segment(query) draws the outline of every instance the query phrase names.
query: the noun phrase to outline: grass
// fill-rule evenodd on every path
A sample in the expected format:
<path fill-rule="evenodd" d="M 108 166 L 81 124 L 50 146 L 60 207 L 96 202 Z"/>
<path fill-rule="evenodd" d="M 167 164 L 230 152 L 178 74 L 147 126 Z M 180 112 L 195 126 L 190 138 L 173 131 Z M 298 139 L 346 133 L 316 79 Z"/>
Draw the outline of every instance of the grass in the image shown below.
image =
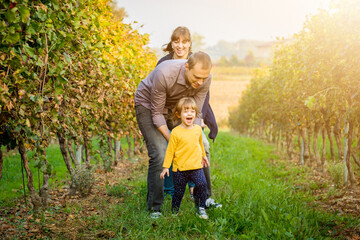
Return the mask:
<path fill-rule="evenodd" d="M 2 178 L 0 182 L 0 205 L 5 204 L 9 204 L 13 203 L 13 199 L 23 196 L 23 187 L 21 163 L 21 158 L 17 150 L 15 149 L 5 153 L 3 167 L 3 174 Z M 52 175 L 49 181 L 50 188 L 59 187 L 67 184 L 67 180 L 69 179 L 69 174 L 65 164 L 58 144 L 51 144 L 46 151 L 47 159 L 49 163 L 53 168 Z M 39 186 L 38 169 L 34 167 L 34 163 L 33 159 L 34 153 L 33 151 L 28 151 L 27 155 L 29 159 L 29 165 L 33 175 L 33 180 L 35 189 L 39 191 Z M 126 155 L 127 147 L 128 149 L 126 138 L 121 138 L 121 144 Z M 24 168 L 24 177 L 26 188 L 26 193 L 28 196 L 27 182 L 27 178 L 26 173 Z M 94 150 L 98 149 L 98 143 L 97 139 L 93 139 Z M 42 177 L 40 180 L 40 188 L 42 184 Z M 3 154 L 5 151 L 5 147 L 3 147 Z M 131 139 L 132 143 L 133 145 L 133 139 Z"/>
<path fill-rule="evenodd" d="M 220 132 L 215 143 L 211 143 L 211 152 L 212 184 L 215 199 L 224 205 L 222 209 L 208 209 L 209 220 L 202 220 L 196 217 L 194 205 L 186 191 L 181 207 L 179 215 L 175 217 L 171 215 L 171 198 L 165 198 L 163 206 L 163 217 L 156 220 L 149 218 L 149 214 L 146 210 L 145 200 L 147 191 L 146 182 L 147 169 L 144 164 L 132 174 L 114 185 L 105 187 L 95 186 L 101 191 L 107 191 L 93 197 L 88 206 L 82 202 L 75 202 L 69 203 L 62 209 L 55 209 L 51 217 L 42 219 L 43 229 L 47 229 L 54 221 L 54 217 L 66 214 L 67 218 L 74 218 L 71 227 L 78 225 L 77 230 L 72 230 L 77 238 L 86 238 L 90 237 L 124 239 L 330 239 L 334 237 L 334 228 L 340 223 L 345 227 L 360 226 L 360 221 L 319 211 L 309 206 L 313 198 L 305 192 L 295 192 L 291 178 L 303 170 L 284 170 L 283 165 L 275 166 L 267 160 L 278 158 L 273 153 L 273 147 L 264 144 L 257 140 L 235 136 L 226 132 Z M 96 213 L 86 210 L 91 207 L 97 209 Z M 60 231 L 58 237 L 63 236 Z M 79 214 L 87 211 L 87 214 Z"/>
<path fill-rule="evenodd" d="M 23 194 L 22 170 L 21 165 L 21 158 L 16 150 L 11 150 L 13 151 L 8 152 L 4 158 L 3 173 L 2 178 L 0 182 L 0 190 L 1 194 L 0 199 L 0 204 L 5 201 L 6 202 L 11 203 L 14 198 L 22 196 Z M 53 144 L 48 147 L 46 152 L 48 161 L 53 167 L 53 175 L 49 181 L 50 187 L 53 187 L 65 184 L 64 180 L 69 176 L 58 145 Z M 39 189 L 39 184 L 38 173 L 37 168 L 34 167 L 34 161 L 30 160 L 33 158 L 34 152 L 30 151 L 26 153 L 29 159 L 29 164 L 32 171 L 33 176 L 34 180 L 34 185 L 37 190 Z M 27 185 L 27 179 L 25 169 L 24 170 L 25 185 Z M 28 194 L 28 192 L 26 186 L 26 190 Z"/>
<path fill-rule="evenodd" d="M 291 179 L 292 172 L 286 172 L 269 164 L 266 160 L 270 158 L 277 158 L 272 153 L 271 147 L 252 139 L 236 137 L 228 133 L 221 132 L 218 137 L 215 144 L 211 146 L 212 158 L 211 162 L 212 170 L 212 181 L 216 200 L 223 204 L 222 210 L 209 210 L 208 214 L 210 218 L 207 222 L 196 218 L 193 204 L 189 199 L 187 192 L 182 203 L 179 216 L 175 217 L 171 216 L 171 200 L 166 197 L 163 207 L 163 217 L 156 220 L 150 219 L 145 207 L 146 189 L 146 173 L 142 172 L 135 180 L 123 182 L 108 189 L 108 193 L 125 200 L 120 204 L 113 205 L 103 211 L 100 215 L 91 220 L 97 222 L 97 230 L 106 229 L 116 234 L 119 238 L 142 239 L 194 239 L 198 238 L 205 239 L 322 239 L 331 238 L 331 229 L 339 222 L 346 222 L 350 225 L 355 223 L 346 218 L 318 211 L 309 207 L 305 199 L 312 198 L 295 192 L 291 183 L 283 181 L 283 175 Z"/>

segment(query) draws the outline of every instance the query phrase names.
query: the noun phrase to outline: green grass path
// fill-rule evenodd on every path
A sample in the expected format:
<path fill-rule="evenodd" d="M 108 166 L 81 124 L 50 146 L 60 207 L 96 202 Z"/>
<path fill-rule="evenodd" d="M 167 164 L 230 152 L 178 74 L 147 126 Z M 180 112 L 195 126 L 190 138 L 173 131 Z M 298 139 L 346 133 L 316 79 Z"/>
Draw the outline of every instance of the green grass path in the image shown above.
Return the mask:
<path fill-rule="evenodd" d="M 313 210 L 306 203 L 304 199 L 310 199 L 308 196 L 294 192 L 291 183 L 284 181 L 280 176 L 285 174 L 281 166 L 275 167 L 271 165 L 268 159 L 277 157 L 272 154 L 273 148 L 253 139 L 238 137 L 222 131 L 211 146 L 212 157 L 211 161 L 214 198 L 223 204 L 223 208 L 219 210 L 208 210 L 209 220 L 205 221 L 198 219 L 195 215 L 195 209 L 186 192 L 178 217 L 173 217 L 170 212 L 171 206 L 171 200 L 166 198 L 163 210 L 164 217 L 155 221 L 149 218 L 145 210 L 145 204 L 146 184 L 144 176 L 129 184 L 139 192 L 126 194 L 128 201 L 112 210 L 113 215 L 108 218 L 108 227 L 114 231 L 119 231 L 110 226 L 117 225 L 126 230 L 122 236 L 144 239 L 193 239 L 197 238 L 206 239 L 331 239 L 332 226 L 336 225 L 335 221 L 351 224 L 360 224 L 340 217 Z M 286 173 L 287 178 L 291 178 L 291 174 L 296 174 L 296 170 Z"/>
<path fill-rule="evenodd" d="M 138 167 L 140 171 L 107 190 L 108 194 L 118 199 L 116 204 L 108 201 L 109 196 L 95 196 L 92 204 L 99 213 L 91 215 L 82 215 L 78 216 L 84 230 L 75 234 L 77 238 L 86 238 L 102 231 L 111 232 L 116 239 L 333 239 L 336 233 L 334 226 L 339 225 L 352 228 L 360 226 L 359 221 L 352 219 L 314 210 L 310 206 L 311 197 L 305 193 L 295 191 L 290 180 L 285 181 L 283 176 L 289 179 L 300 171 L 299 169 L 285 170 L 281 164 L 275 166 L 268 160 L 278 158 L 273 153 L 273 147 L 256 140 L 236 136 L 226 132 L 220 132 L 215 143 L 211 143 L 211 167 L 214 198 L 223 205 L 222 210 L 214 209 L 208 210 L 209 220 L 202 220 L 195 216 L 195 209 L 187 190 L 181 206 L 179 215 L 174 217 L 171 213 L 171 198 L 165 198 L 163 208 L 163 217 L 156 220 L 149 218 L 149 214 L 146 210 L 145 200 L 147 191 L 146 184 L 147 169 L 145 165 Z M 54 215 L 64 212 L 75 215 L 86 208 L 80 203 L 75 202 L 63 209 L 52 210 Z M 44 218 L 41 223 L 45 226 L 53 220 Z M 61 163 L 62 158 L 50 160 Z M 66 172 L 59 169 L 59 173 Z M 11 160 L 15 162 L 14 155 Z M 4 180 L 1 184 L 5 184 Z"/>

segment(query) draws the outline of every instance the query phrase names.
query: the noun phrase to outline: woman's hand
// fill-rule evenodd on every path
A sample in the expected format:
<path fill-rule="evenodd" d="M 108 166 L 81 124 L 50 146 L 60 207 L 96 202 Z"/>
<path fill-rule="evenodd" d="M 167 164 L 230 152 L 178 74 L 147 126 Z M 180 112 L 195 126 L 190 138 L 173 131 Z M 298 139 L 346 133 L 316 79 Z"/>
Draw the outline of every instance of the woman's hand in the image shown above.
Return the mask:
<path fill-rule="evenodd" d="M 160 179 L 164 179 L 166 174 L 169 178 L 169 169 L 167 168 L 163 168 L 163 170 L 161 174 L 160 175 Z"/>

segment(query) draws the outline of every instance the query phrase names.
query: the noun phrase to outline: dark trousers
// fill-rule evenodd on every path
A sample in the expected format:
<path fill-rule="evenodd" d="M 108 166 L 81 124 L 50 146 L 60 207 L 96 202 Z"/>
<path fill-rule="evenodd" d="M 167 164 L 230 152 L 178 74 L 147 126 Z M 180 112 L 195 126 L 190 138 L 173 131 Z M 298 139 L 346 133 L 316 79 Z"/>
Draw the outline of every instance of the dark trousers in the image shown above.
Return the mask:
<path fill-rule="evenodd" d="M 151 111 L 141 105 L 136 105 L 135 108 L 138 125 L 143 136 L 147 147 L 149 159 L 148 173 L 147 182 L 147 197 L 146 201 L 148 210 L 160 211 L 161 206 L 163 202 L 164 197 L 163 190 L 163 180 L 159 178 L 163 168 L 163 163 L 167 146 L 167 141 L 163 136 L 157 129 L 153 123 Z"/>
<path fill-rule="evenodd" d="M 207 185 L 204 173 L 202 169 L 196 169 L 198 170 L 178 171 L 173 173 L 173 178 L 175 191 L 172 200 L 172 212 L 176 212 L 179 210 L 184 193 L 185 193 L 186 185 L 189 181 L 195 183 L 194 194 L 195 203 L 196 207 L 201 207 L 205 208 L 205 204 L 207 197 Z"/>

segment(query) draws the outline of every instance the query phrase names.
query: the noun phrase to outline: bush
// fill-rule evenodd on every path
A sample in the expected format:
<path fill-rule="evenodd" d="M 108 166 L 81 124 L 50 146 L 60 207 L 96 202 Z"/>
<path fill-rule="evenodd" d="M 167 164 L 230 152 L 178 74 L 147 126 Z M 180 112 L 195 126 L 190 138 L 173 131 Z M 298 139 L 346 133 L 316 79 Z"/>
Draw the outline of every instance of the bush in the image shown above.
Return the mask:
<path fill-rule="evenodd" d="M 80 194 L 82 197 L 86 196 L 90 194 L 93 186 L 95 182 L 95 178 L 94 175 L 91 170 L 87 169 L 84 165 L 76 169 L 73 179 L 76 187 L 76 189 Z"/>
<path fill-rule="evenodd" d="M 327 170 L 328 170 L 332 179 L 334 183 L 336 188 L 343 186 L 344 182 L 344 173 L 343 171 L 344 167 L 342 162 L 334 163 L 336 162 L 329 162 L 327 166 Z"/>

